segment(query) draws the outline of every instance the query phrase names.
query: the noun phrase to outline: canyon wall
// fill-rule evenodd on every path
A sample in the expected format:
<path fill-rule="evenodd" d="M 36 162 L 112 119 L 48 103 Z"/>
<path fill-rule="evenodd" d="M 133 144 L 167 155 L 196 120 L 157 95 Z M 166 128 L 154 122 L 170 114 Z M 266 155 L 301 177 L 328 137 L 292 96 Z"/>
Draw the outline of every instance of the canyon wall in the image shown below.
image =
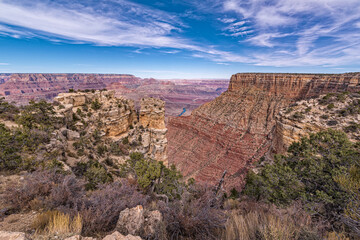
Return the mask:
<path fill-rule="evenodd" d="M 185 107 L 186 111 L 184 115 L 189 115 L 192 110 L 204 103 L 212 100 L 226 90 L 228 85 L 229 80 L 208 80 L 204 79 L 194 80 L 181 79 L 175 80 L 159 80 L 151 78 L 147 79 L 143 79 L 127 74 L 23 74 L 0 74 L 0 96 L 5 97 L 7 101 L 13 101 L 19 104 L 26 104 L 31 100 L 44 99 L 51 100 L 59 93 L 66 92 L 71 88 L 76 90 L 95 89 L 99 90 L 105 88 L 109 90 L 114 90 L 116 96 L 122 96 L 134 100 L 135 108 L 139 110 L 141 98 L 148 97 L 160 98 L 166 102 L 166 116 L 176 116 L 180 114 Z"/>
<path fill-rule="evenodd" d="M 187 178 L 193 177 L 200 182 L 215 183 L 221 176 L 224 170 L 227 170 L 226 183 L 225 187 L 229 189 L 233 187 L 241 188 L 247 171 L 258 160 L 263 156 L 269 157 L 275 152 L 279 152 L 278 146 L 274 145 L 276 118 L 280 110 L 295 101 L 314 97 L 328 92 L 351 91 L 360 91 L 360 74 L 356 73 L 323 75 L 319 74 L 277 74 L 245 73 L 243 74 L 236 74 L 231 77 L 228 90 L 212 101 L 201 106 L 192 112 L 190 116 L 169 118 L 168 127 L 168 155 L 169 163 L 175 164 Z"/>

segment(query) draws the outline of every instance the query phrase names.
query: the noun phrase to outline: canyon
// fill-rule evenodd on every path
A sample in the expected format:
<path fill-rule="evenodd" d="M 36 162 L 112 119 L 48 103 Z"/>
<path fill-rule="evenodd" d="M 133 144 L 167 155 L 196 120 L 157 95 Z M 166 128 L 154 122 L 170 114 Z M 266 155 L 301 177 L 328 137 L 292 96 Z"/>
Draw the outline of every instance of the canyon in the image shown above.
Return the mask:
<path fill-rule="evenodd" d="M 230 80 L 170 80 L 142 79 L 132 75 L 108 74 L 0 74 L 0 93 L 6 100 L 24 104 L 32 99 L 52 99 L 61 92 L 66 92 L 70 89 L 80 90 L 87 89 L 73 93 L 61 93 L 55 100 L 63 105 L 65 109 L 57 109 L 65 114 L 69 107 L 73 113 L 95 98 L 108 103 L 103 106 L 108 111 L 102 114 L 105 121 L 102 131 L 110 137 L 123 139 L 126 132 L 130 142 L 141 142 L 139 152 L 170 165 L 174 164 L 186 178 L 194 178 L 201 183 L 215 184 L 226 169 L 225 189 L 242 188 L 247 171 L 253 168 L 260 159 L 271 161 L 275 153 L 284 153 L 289 145 L 308 133 L 326 128 L 330 120 L 340 120 L 336 119 L 323 120 L 320 116 L 326 114 L 327 108 L 318 104 L 320 97 L 324 97 L 326 93 L 353 92 L 360 91 L 360 73 L 332 74 L 290 74 L 268 73 L 240 73 L 232 76 Z M 305 113 L 305 120 L 295 121 L 287 109 L 295 103 L 294 112 Z M 358 124 L 359 119 L 356 117 L 341 119 L 338 128 L 350 127 L 350 123 Z M 103 96 L 101 92 L 89 90 L 108 89 L 109 99 Z M 311 113 L 306 111 L 310 105 L 314 109 Z M 353 101 L 352 97 L 347 97 L 345 102 Z M 360 136 L 352 134 L 350 138 L 356 139 Z M 116 111 L 127 118 L 119 117 Z M 134 118 L 136 111 L 140 119 Z M 142 126 L 146 131 L 135 126 Z M 334 115 L 336 109 L 329 115 Z"/>
<path fill-rule="evenodd" d="M 189 115 L 191 111 L 204 103 L 212 100 L 226 90 L 229 81 L 225 79 L 214 80 L 210 79 L 204 79 L 194 80 L 184 79 L 170 80 L 144 79 L 128 74 L 35 74 L 27 74 L 23 73 L 19 74 L 0 74 L 0 96 L 5 97 L 7 101 L 12 101 L 18 104 L 26 104 L 31 100 L 42 99 L 51 100 L 60 93 L 66 92 L 70 89 L 80 90 L 91 89 L 103 89 L 114 90 L 116 96 L 122 96 L 135 101 L 135 108 L 139 110 L 141 97 L 153 97 L 163 99 L 166 103 L 166 116 L 176 116 L 180 114 L 185 107 L 186 111 L 184 115 Z"/>
<path fill-rule="evenodd" d="M 319 97 L 322 94 L 348 91 L 353 92 L 360 92 L 360 73 L 334 74 L 304 74 L 240 73 L 232 76 L 229 85 L 228 90 L 212 101 L 204 104 L 192 112 L 190 116 L 170 117 L 168 124 L 168 155 L 169 163 L 174 163 L 187 178 L 194 178 L 199 182 L 214 184 L 219 180 L 223 172 L 228 171 L 225 180 L 225 188 L 230 189 L 234 187 L 240 189 L 243 185 L 246 174 L 260 159 L 271 160 L 274 153 L 284 153 L 285 148 L 282 140 L 281 131 L 277 130 L 277 118 L 281 110 L 298 101 Z"/>

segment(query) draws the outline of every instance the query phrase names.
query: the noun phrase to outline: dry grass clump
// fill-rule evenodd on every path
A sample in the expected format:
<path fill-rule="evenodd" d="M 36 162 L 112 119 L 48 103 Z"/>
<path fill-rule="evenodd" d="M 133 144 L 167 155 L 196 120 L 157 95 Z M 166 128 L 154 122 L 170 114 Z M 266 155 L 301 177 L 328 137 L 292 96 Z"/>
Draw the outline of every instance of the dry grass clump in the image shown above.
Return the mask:
<path fill-rule="evenodd" d="M 229 218 L 226 224 L 225 229 L 222 234 L 222 239 L 227 240 L 251 240 L 255 239 L 264 240 L 285 240 L 308 239 L 319 239 L 316 231 L 312 231 L 311 222 L 311 218 L 304 214 L 294 214 L 295 210 L 291 209 L 284 213 L 281 212 L 274 208 L 265 208 L 262 206 L 258 205 L 258 209 L 251 209 L 245 212 L 240 209 L 236 210 L 231 210 L 229 213 Z"/>
<path fill-rule="evenodd" d="M 350 240 L 350 238 L 346 237 L 346 235 L 344 233 L 330 232 L 328 233 L 327 234 L 325 238 L 327 240 Z"/>
<path fill-rule="evenodd" d="M 82 229 L 82 217 L 78 214 L 71 218 L 69 214 L 66 214 L 56 210 L 52 211 L 47 211 L 38 215 L 33 224 L 37 234 L 53 236 L 57 235 L 58 236 L 68 236 L 76 234 L 80 234 Z"/>

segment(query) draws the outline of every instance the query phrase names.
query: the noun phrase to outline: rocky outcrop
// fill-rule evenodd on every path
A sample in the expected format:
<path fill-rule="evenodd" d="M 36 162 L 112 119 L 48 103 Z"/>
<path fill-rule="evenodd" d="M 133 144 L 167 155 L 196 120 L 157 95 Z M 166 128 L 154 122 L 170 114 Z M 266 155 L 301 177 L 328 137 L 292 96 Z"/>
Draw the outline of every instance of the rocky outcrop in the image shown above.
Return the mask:
<path fill-rule="evenodd" d="M 273 152 L 279 151 L 273 144 L 276 122 L 276 117 L 281 109 L 298 100 L 311 98 L 328 92 L 349 91 L 360 91 L 360 74 L 356 73 L 334 75 L 308 74 L 273 74 L 248 73 L 232 75 L 228 90 L 212 101 L 203 105 L 192 112 L 191 116 L 171 118 L 169 120 L 167 138 L 169 142 L 168 147 L 168 153 L 169 163 L 174 163 L 186 177 L 193 177 L 200 182 L 215 183 L 221 176 L 224 170 L 228 172 L 225 183 L 227 189 L 234 187 L 240 188 L 244 182 L 244 178 L 249 168 L 251 168 L 253 163 L 263 156 L 271 156 Z"/>
<path fill-rule="evenodd" d="M 141 205 L 135 207 L 130 209 L 128 208 L 124 210 L 120 213 L 116 228 L 118 231 L 134 235 L 142 235 L 150 237 L 154 237 L 156 231 L 159 224 L 162 220 L 162 216 L 160 212 L 156 210 L 154 211 L 148 211 L 144 209 Z"/>
<path fill-rule="evenodd" d="M 70 110 L 75 113 L 82 110 L 85 105 L 89 114 L 85 116 L 84 121 L 101 122 L 101 127 L 100 128 L 107 136 L 112 137 L 118 136 L 128 131 L 131 125 L 133 125 L 136 119 L 136 114 L 133 101 L 122 98 L 114 98 L 115 91 L 96 91 L 94 92 L 61 93 L 53 100 L 61 105 L 57 107 L 59 113 L 64 109 Z"/>
<path fill-rule="evenodd" d="M 167 139 L 166 137 L 167 129 L 165 126 L 165 102 L 159 99 L 151 98 L 143 98 L 141 101 L 139 117 L 139 121 L 141 126 L 149 130 L 142 135 L 142 144 L 148 148 L 154 158 L 158 159 L 162 161 L 167 165 Z"/>
<path fill-rule="evenodd" d="M 140 112 L 140 116 L 135 109 L 133 101 L 120 96 L 115 98 L 114 91 L 92 91 L 80 92 L 61 93 L 54 100 L 55 111 L 57 118 L 65 120 L 65 126 L 54 132 L 53 137 L 50 142 L 46 147 L 49 153 L 53 149 L 62 149 L 64 157 L 66 155 L 72 167 L 78 162 L 87 161 L 87 156 L 93 157 L 98 156 L 98 161 L 115 161 L 116 164 L 121 164 L 129 157 L 129 153 L 134 152 L 139 152 L 143 153 L 145 157 L 150 158 L 167 163 L 167 145 L 164 109 L 164 102 L 158 99 L 146 98 L 142 101 Z"/>

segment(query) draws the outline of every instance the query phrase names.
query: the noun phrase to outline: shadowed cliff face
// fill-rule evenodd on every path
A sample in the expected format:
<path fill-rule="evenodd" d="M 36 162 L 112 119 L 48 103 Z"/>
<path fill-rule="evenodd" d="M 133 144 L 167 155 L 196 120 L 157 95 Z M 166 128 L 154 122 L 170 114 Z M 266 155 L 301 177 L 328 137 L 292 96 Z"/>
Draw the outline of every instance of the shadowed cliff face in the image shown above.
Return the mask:
<path fill-rule="evenodd" d="M 170 118 L 168 126 L 168 155 L 169 163 L 175 163 L 186 177 L 193 177 L 200 182 L 215 183 L 221 176 L 224 170 L 228 171 L 225 188 L 229 189 L 233 187 L 241 188 L 247 171 L 258 159 L 265 155 L 270 156 L 276 149 L 273 143 L 277 115 L 280 109 L 296 100 L 313 97 L 324 93 L 342 91 L 360 91 L 360 74 L 324 75 L 296 74 L 235 74 L 231 78 L 228 90 L 212 101 L 203 105 L 192 112 L 191 116 Z"/>

